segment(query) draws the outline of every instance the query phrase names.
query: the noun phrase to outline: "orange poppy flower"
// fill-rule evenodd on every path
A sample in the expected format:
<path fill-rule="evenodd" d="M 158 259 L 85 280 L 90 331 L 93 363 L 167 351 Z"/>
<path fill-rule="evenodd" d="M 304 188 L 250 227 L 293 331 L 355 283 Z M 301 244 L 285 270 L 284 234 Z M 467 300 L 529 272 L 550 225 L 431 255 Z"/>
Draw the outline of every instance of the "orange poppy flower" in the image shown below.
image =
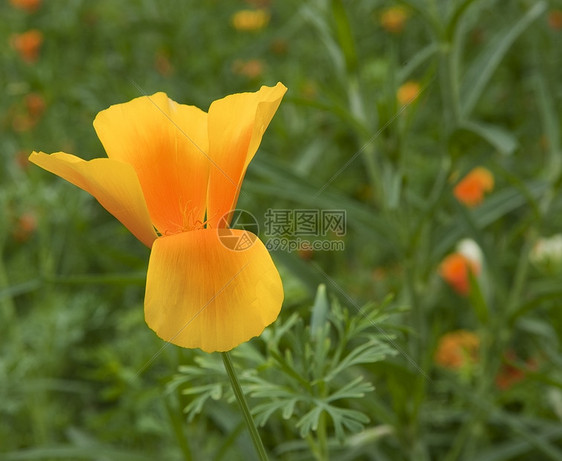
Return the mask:
<path fill-rule="evenodd" d="M 383 11 L 380 18 L 380 22 L 383 28 L 392 33 L 399 34 L 403 29 L 406 21 L 409 15 L 408 11 L 403 7 L 397 6 L 395 7 L 389 7 Z"/>
<path fill-rule="evenodd" d="M 449 255 L 443 260 L 440 266 L 440 275 L 452 288 L 460 294 L 465 295 L 469 292 L 470 284 L 469 275 L 469 271 L 476 275 L 480 272 L 480 264 L 461 253 L 457 252 Z"/>
<path fill-rule="evenodd" d="M 27 62 L 32 63 L 38 59 L 39 53 L 43 40 L 43 35 L 40 30 L 33 29 L 20 34 L 13 34 L 11 41 L 13 47 L 20 55 L 23 60 Z"/>
<path fill-rule="evenodd" d="M 412 102 L 419 96 L 420 90 L 420 85 L 418 82 L 410 81 L 400 86 L 397 92 L 397 100 L 401 106 L 406 105 Z"/>
<path fill-rule="evenodd" d="M 151 248 L 145 296 L 145 321 L 163 339 L 179 346 L 207 351 L 227 351 L 257 335 L 278 316 L 283 298 L 283 289 L 280 277 L 265 246 L 255 235 L 243 230 L 226 229 L 229 212 L 235 208 L 243 177 L 286 90 L 279 82 L 275 87 L 262 87 L 258 92 L 235 94 L 213 102 L 207 113 L 193 106 L 177 104 L 162 93 L 137 98 L 127 103 L 115 105 L 99 113 L 94 122 L 94 127 L 109 157 L 87 161 L 63 152 L 51 154 L 32 152 L 30 161 L 89 192 L 142 242 Z M 253 243 L 242 250 L 230 248 L 219 239 L 222 231 Z"/>
<path fill-rule="evenodd" d="M 231 21 L 234 28 L 240 31 L 258 31 L 265 27 L 269 23 L 270 17 L 270 13 L 264 9 L 258 9 L 254 10 L 241 10 L 233 14 Z"/>
<path fill-rule="evenodd" d="M 494 184 L 494 178 L 491 172 L 485 168 L 481 167 L 476 167 L 467 174 L 454 188 L 454 195 L 460 202 L 470 207 L 474 207 L 480 204 L 483 200 L 485 193 L 493 190 Z"/>
<path fill-rule="evenodd" d="M 478 361 L 478 354 L 480 343 L 479 337 L 475 333 L 464 330 L 456 330 L 448 333 L 442 336 L 439 340 L 438 346 L 434 358 L 436 363 L 444 368 L 457 369 L 463 368 L 464 366 L 473 364 Z"/>

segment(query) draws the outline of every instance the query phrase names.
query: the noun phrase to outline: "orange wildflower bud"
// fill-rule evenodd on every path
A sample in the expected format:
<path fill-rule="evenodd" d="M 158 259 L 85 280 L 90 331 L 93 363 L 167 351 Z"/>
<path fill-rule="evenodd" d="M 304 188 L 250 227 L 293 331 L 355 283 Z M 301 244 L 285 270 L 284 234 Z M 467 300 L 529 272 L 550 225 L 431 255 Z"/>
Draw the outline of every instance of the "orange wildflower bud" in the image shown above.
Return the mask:
<path fill-rule="evenodd" d="M 458 330 L 445 334 L 440 338 L 434 358 L 435 362 L 442 367 L 452 369 L 460 369 L 468 365 L 475 364 L 478 360 L 478 355 L 480 343 L 480 339 L 475 333 L 464 330 Z"/>
<path fill-rule="evenodd" d="M 310 260 L 313 258 L 314 254 L 314 250 L 310 249 L 306 249 L 304 248 L 299 250 L 298 251 L 298 256 L 302 259 L 306 261 Z"/>
<path fill-rule="evenodd" d="M 476 275 L 480 272 L 480 266 L 476 261 L 472 260 L 460 253 L 453 253 L 446 257 L 441 264 L 439 272 L 442 278 L 458 293 L 462 295 L 468 294 L 470 286 L 469 277 L 469 271 Z"/>
<path fill-rule="evenodd" d="M 419 96 L 420 90 L 420 84 L 413 81 L 409 81 L 400 86 L 397 92 L 397 99 L 400 105 L 403 106 L 408 104 L 415 100 Z"/>
<path fill-rule="evenodd" d="M 46 107 L 46 103 L 42 96 L 38 93 L 28 93 L 25 98 L 25 104 L 28 112 L 30 116 L 36 119 L 40 117 L 43 113 Z"/>
<path fill-rule="evenodd" d="M 18 168 L 22 169 L 23 170 L 27 170 L 30 165 L 29 161 L 28 160 L 28 155 L 29 155 L 27 151 L 20 151 L 15 154 L 15 155 L 13 159 Z"/>
<path fill-rule="evenodd" d="M 483 200 L 485 193 L 493 190 L 494 184 L 494 178 L 491 172 L 485 168 L 481 167 L 477 167 L 468 173 L 454 188 L 454 194 L 458 201 L 469 207 L 474 207 L 480 204 Z"/>
<path fill-rule="evenodd" d="M 279 55 L 283 55 L 287 54 L 288 48 L 289 48 L 288 43 L 286 40 L 278 38 L 273 41 L 270 46 L 270 49 L 274 54 Z"/>
<path fill-rule="evenodd" d="M 10 4 L 14 7 L 31 13 L 32 12 L 36 11 L 39 7 L 41 3 L 41 0 L 10 0 Z"/>
<path fill-rule="evenodd" d="M 400 33 L 403 29 L 406 21 L 409 15 L 407 10 L 403 7 L 398 6 L 388 8 L 383 11 L 380 18 L 380 22 L 383 28 L 389 32 L 396 34 Z"/>
<path fill-rule="evenodd" d="M 254 79 L 259 77 L 263 74 L 264 66 L 263 61 L 256 59 L 249 60 L 238 60 L 234 61 L 232 68 L 233 73 L 239 75 L 244 76 L 250 79 Z"/>
<path fill-rule="evenodd" d="M 537 366 L 535 359 L 528 359 L 522 367 L 515 366 L 514 363 L 517 359 L 516 354 L 512 351 L 508 351 L 504 357 L 504 361 L 495 379 L 496 387 L 500 390 L 507 390 L 525 378 L 527 372 L 535 370 Z"/>
<path fill-rule="evenodd" d="M 17 219 L 15 227 L 13 231 L 13 236 L 16 241 L 20 242 L 24 242 L 28 240 L 34 232 L 37 227 L 37 220 L 35 214 L 31 212 L 21 214 Z"/>
<path fill-rule="evenodd" d="M 558 30 L 562 29 L 562 10 L 550 10 L 547 18 L 549 27 L 554 30 Z"/>
<path fill-rule="evenodd" d="M 158 73 L 164 77 L 168 76 L 172 74 L 174 69 L 173 66 L 168 57 L 165 53 L 160 52 L 155 55 L 154 66 Z"/>
<path fill-rule="evenodd" d="M 27 62 L 32 63 L 38 59 L 39 53 L 43 40 L 43 35 L 39 30 L 33 29 L 20 34 L 14 34 L 11 41 L 12 46 L 20 55 L 23 60 Z"/>
<path fill-rule="evenodd" d="M 270 13 L 263 9 L 258 9 L 256 10 L 240 10 L 233 15 L 231 19 L 232 24 L 235 29 L 241 31 L 256 31 L 262 29 L 269 23 L 270 17 Z"/>

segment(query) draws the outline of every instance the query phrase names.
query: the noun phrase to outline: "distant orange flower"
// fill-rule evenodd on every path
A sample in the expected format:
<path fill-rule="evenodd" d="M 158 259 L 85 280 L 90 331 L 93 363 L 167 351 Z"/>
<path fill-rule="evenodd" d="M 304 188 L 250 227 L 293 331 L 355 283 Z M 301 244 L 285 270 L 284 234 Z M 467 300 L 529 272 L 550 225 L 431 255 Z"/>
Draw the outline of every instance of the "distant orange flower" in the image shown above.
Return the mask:
<path fill-rule="evenodd" d="M 269 23 L 270 17 L 270 13 L 263 9 L 257 9 L 255 10 L 240 10 L 233 15 L 231 19 L 232 24 L 236 30 L 243 31 L 256 31 L 262 29 Z"/>
<path fill-rule="evenodd" d="M 39 7 L 41 3 L 41 0 L 10 0 L 10 3 L 13 7 L 24 10 L 28 12 L 32 12 L 36 11 Z"/>
<path fill-rule="evenodd" d="M 404 26 L 409 14 L 406 8 L 398 6 L 385 9 L 382 13 L 380 18 L 380 22 L 383 28 L 392 33 L 397 34 L 403 30 Z"/>
<path fill-rule="evenodd" d="M 35 214 L 31 212 L 27 212 L 20 215 L 17 219 L 16 224 L 13 230 L 13 236 L 15 240 L 22 243 L 28 240 L 37 228 L 37 220 Z"/>
<path fill-rule="evenodd" d="M 301 248 L 303 249 L 298 250 L 298 256 L 302 259 L 306 261 L 310 260 L 313 258 L 314 254 L 314 250 L 306 248 Z"/>
<path fill-rule="evenodd" d="M 42 96 L 38 93 L 28 93 L 24 99 L 24 108 L 18 107 L 15 114 L 11 118 L 12 126 L 15 132 L 25 132 L 30 130 L 37 124 L 45 110 L 46 104 Z"/>
<path fill-rule="evenodd" d="M 459 369 L 469 365 L 475 364 L 478 360 L 478 355 L 480 343 L 480 339 L 475 333 L 464 330 L 458 330 L 447 333 L 440 338 L 434 358 L 435 362 L 442 367 L 452 369 Z"/>
<path fill-rule="evenodd" d="M 28 155 L 29 155 L 27 151 L 20 151 L 15 154 L 15 155 L 14 159 L 15 163 L 19 168 L 23 170 L 27 170 L 29 168 L 30 164 L 28 160 Z"/>
<path fill-rule="evenodd" d="M 270 49 L 274 54 L 279 55 L 283 55 L 287 54 L 288 48 L 289 48 L 288 43 L 286 40 L 279 38 L 274 40 L 273 40 L 270 46 Z"/>
<path fill-rule="evenodd" d="M 14 34 L 11 39 L 12 46 L 20 55 L 23 60 L 29 63 L 33 63 L 38 59 L 39 53 L 43 40 L 43 35 L 41 31 L 33 29 L 20 34 Z"/>
<path fill-rule="evenodd" d="M 476 275 L 480 272 L 480 265 L 475 261 L 470 259 L 461 253 L 452 253 L 445 258 L 441 263 L 439 272 L 442 278 L 457 292 L 462 295 L 466 295 L 469 291 L 470 286 L 469 275 L 469 271 Z"/>
<path fill-rule="evenodd" d="M 174 69 L 168 57 L 165 53 L 160 52 L 155 55 L 154 65 L 158 73 L 163 76 L 167 76 L 171 75 Z"/>
<path fill-rule="evenodd" d="M 372 271 L 371 276 L 373 280 L 373 281 L 378 282 L 384 281 L 387 277 L 388 276 L 388 272 L 385 268 L 381 267 L 377 267 Z"/>
<path fill-rule="evenodd" d="M 38 120 L 25 113 L 16 113 L 13 117 L 11 121 L 13 130 L 20 133 L 30 131 L 36 124 Z"/>
<path fill-rule="evenodd" d="M 254 79 L 263 75 L 264 65 L 263 61 L 257 59 L 245 60 L 239 59 L 234 61 L 232 68 L 233 72 L 238 75 L 244 76 L 250 79 Z"/>
<path fill-rule="evenodd" d="M 562 10 L 551 10 L 548 14 L 548 24 L 550 28 L 554 30 L 558 30 L 562 29 Z"/>
<path fill-rule="evenodd" d="M 506 390 L 524 379 L 528 371 L 536 370 L 537 365 L 533 359 L 528 359 L 522 367 L 515 366 L 514 362 L 517 360 L 516 354 L 512 351 L 508 351 L 505 355 L 503 363 L 498 374 L 495 379 L 496 387 L 501 390 Z"/>
<path fill-rule="evenodd" d="M 46 105 L 44 98 L 39 93 L 33 92 L 25 95 L 25 104 L 28 112 L 30 116 L 37 119 L 41 117 L 44 112 Z"/>
<path fill-rule="evenodd" d="M 410 103 L 418 97 L 420 92 L 420 83 L 413 81 L 409 81 L 400 86 L 397 92 L 397 99 L 400 105 L 402 106 L 406 105 Z"/>
<path fill-rule="evenodd" d="M 454 194 L 458 201 L 469 207 L 474 207 L 480 204 L 483 200 L 485 193 L 493 190 L 494 186 L 494 178 L 491 172 L 485 168 L 481 167 L 476 167 L 465 176 L 454 188 Z"/>

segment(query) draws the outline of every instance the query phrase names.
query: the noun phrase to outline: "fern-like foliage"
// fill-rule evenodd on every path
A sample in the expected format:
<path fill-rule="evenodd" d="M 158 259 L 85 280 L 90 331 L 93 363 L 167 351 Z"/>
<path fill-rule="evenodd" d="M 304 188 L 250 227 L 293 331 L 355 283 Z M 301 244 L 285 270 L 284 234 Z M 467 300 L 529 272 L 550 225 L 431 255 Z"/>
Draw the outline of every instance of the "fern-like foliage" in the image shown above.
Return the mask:
<path fill-rule="evenodd" d="M 243 364 L 239 377 L 244 390 L 249 398 L 256 424 L 265 426 L 272 417 L 280 417 L 305 439 L 317 431 L 330 432 L 341 442 L 346 434 L 360 432 L 370 419 L 361 409 L 361 399 L 374 390 L 373 385 L 366 380 L 361 368 L 357 366 L 377 362 L 396 352 L 389 343 L 390 338 L 379 326 L 386 317 L 387 302 L 380 306 L 368 305 L 358 312 L 345 309 L 337 299 L 328 300 L 325 287 L 321 285 L 318 290 L 309 321 L 295 313 L 283 321 L 278 320 L 262 334 L 259 339 L 239 346 L 233 353 L 238 365 Z M 209 399 L 217 400 L 224 396 L 229 401 L 232 396 L 219 354 L 204 354 L 196 357 L 194 365 L 180 367 L 178 373 L 170 383 L 170 389 L 179 387 L 185 395 L 193 396 L 184 410 L 191 421 L 200 412 Z"/>

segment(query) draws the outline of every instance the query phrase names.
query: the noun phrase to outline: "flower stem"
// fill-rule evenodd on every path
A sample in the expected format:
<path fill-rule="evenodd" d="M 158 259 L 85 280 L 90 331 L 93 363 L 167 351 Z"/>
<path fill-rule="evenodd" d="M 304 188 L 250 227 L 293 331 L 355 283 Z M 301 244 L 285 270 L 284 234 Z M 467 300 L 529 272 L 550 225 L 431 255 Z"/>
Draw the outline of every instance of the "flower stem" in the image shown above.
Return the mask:
<path fill-rule="evenodd" d="M 233 366 L 229 352 L 223 352 L 221 353 L 225 368 L 230 380 L 233 390 L 233 391 L 240 406 L 247 426 L 259 457 L 261 461 L 267 461 L 268 457 L 252 416 L 245 397 L 240 385 L 239 381 Z"/>

